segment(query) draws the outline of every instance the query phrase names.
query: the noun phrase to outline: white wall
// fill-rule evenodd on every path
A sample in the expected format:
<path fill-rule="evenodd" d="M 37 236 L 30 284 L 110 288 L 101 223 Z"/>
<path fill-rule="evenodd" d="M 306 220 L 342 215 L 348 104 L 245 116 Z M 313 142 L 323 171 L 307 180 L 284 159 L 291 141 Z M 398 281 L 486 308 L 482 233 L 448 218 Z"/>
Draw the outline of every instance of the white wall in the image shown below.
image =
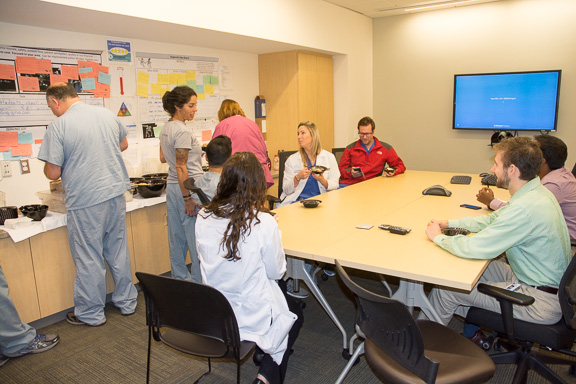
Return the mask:
<path fill-rule="evenodd" d="M 184 2 L 177 0 L 165 0 L 160 7 L 155 3 L 128 0 L 122 1 L 103 0 L 98 2 L 84 1 L 66 1 L 6 0 L 9 4 L 4 15 L 0 15 L 0 44 L 47 48 L 60 48 L 105 50 L 106 39 L 129 40 L 136 51 L 220 57 L 222 65 L 231 65 L 234 69 L 234 98 L 244 106 L 249 117 L 253 117 L 252 105 L 254 97 L 258 94 L 257 52 L 268 52 L 275 47 L 306 49 L 334 54 L 335 124 L 335 144 L 339 146 L 346 144 L 354 138 L 355 124 L 359 117 L 372 112 L 372 23 L 371 19 L 321 1 L 295 0 L 276 0 L 265 2 L 257 0 L 223 0 L 207 2 Z M 34 192 L 48 189 L 48 181 L 42 174 L 43 162 L 31 160 L 31 175 L 20 175 L 16 162 L 11 163 L 14 176 L 0 180 L 0 191 L 6 192 L 6 204 L 18 206 L 38 202 Z M 231 45 L 226 40 L 244 43 L 227 50 L 214 48 Z M 198 39 L 196 33 L 213 37 Z M 42 14 L 34 14 L 35 8 L 41 9 Z M 152 25 L 150 20 L 161 21 Z M 69 32 L 65 30 L 78 30 L 82 32 Z M 251 38 L 238 40 L 238 36 Z M 47 18 L 50 13 L 58 16 Z M 48 25 L 52 28 L 39 28 Z M 47 5 L 55 10 L 46 9 Z M 62 7 L 70 5 L 76 8 Z"/>
<path fill-rule="evenodd" d="M 374 21 L 374 112 L 378 137 L 392 144 L 410 169 L 431 170 L 443 170 L 455 172 L 487 172 L 491 165 L 492 148 L 488 146 L 492 132 L 452 130 L 453 74 L 563 69 L 557 133 L 551 133 L 560 138 L 569 146 L 567 166 L 571 169 L 576 161 L 576 25 L 576 0 L 508 0 L 498 2 L 431 12 L 378 19 Z M 534 135 L 540 132 L 532 132 L 521 135 Z"/>
<path fill-rule="evenodd" d="M 254 118 L 253 100 L 258 93 L 258 58 L 256 54 L 252 54 L 196 47 L 137 40 L 131 40 L 134 51 L 177 54 L 216 57 L 220 58 L 220 64 L 230 66 L 233 71 L 234 90 L 222 92 L 222 94 L 235 99 L 243 106 L 249 118 Z M 106 39 L 111 37 L 70 32 L 11 24 L 0 23 L 0 34 L 3 38 L 1 44 L 19 46 L 60 48 L 98 50 L 105 50 Z M 10 162 L 13 176 L 0 180 L 0 191 L 6 192 L 6 204 L 18 206 L 40 202 L 36 197 L 35 192 L 49 189 L 49 181 L 43 174 L 44 163 L 32 158 L 30 162 L 31 174 L 20 175 L 19 162 Z M 164 167 L 158 162 L 158 147 L 141 147 L 139 150 L 141 158 L 149 158 L 154 160 L 143 165 L 150 167 L 144 172 L 137 169 L 129 169 L 129 175 L 138 176 L 143 173 L 163 171 Z M 128 67 L 126 72 L 135 76 L 133 65 Z"/>

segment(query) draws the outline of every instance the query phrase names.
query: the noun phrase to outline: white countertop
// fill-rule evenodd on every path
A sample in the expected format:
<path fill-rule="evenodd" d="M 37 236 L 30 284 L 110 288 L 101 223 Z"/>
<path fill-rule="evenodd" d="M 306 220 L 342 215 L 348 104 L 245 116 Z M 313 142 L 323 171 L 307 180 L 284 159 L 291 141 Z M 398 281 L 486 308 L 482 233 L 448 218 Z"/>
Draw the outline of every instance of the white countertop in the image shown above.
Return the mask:
<path fill-rule="evenodd" d="M 64 226 L 67 224 L 67 215 L 65 214 L 48 211 L 46 217 L 40 221 L 32 221 L 31 224 L 25 227 L 15 229 L 9 228 L 3 225 L 0 225 L 0 231 L 2 230 L 9 234 L 14 242 L 18 242 L 27 239 L 40 233 L 44 232 Z M 139 195 L 135 195 L 132 201 L 126 203 L 126 211 L 129 212 L 138 209 L 163 203 L 166 201 L 166 196 L 164 193 L 162 196 L 153 198 L 143 198 Z"/>

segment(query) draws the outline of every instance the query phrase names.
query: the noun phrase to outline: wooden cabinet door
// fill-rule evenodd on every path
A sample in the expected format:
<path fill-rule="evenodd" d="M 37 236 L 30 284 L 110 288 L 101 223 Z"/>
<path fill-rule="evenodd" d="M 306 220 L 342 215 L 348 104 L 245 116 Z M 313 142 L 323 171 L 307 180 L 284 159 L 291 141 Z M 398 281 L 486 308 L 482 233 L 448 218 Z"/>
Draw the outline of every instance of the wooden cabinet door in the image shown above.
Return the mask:
<path fill-rule="evenodd" d="M 16 243 L 9 237 L 0 240 L 0 263 L 3 272 L 6 278 L 9 289 L 9 294 L 15 306 L 22 321 L 29 323 L 40 318 L 40 309 L 36 289 L 36 285 L 29 240 L 27 239 Z"/>
<path fill-rule="evenodd" d="M 156 274 L 162 274 L 171 270 L 168 241 L 167 217 L 166 204 L 164 203 L 131 212 L 132 234 L 135 267 L 134 272 L 146 272 Z"/>

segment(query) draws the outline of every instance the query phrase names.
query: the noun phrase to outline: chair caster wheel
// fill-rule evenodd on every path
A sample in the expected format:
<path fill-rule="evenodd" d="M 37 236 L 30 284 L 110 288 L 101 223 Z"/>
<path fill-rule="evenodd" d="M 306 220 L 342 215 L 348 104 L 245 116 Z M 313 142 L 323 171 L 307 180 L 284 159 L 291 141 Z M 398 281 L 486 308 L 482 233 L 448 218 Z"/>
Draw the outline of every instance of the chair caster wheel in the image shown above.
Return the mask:
<path fill-rule="evenodd" d="M 484 351 L 489 351 L 492 347 L 493 343 L 494 345 L 495 337 L 493 336 L 489 336 L 482 344 L 482 349 L 486 350 Z"/>
<path fill-rule="evenodd" d="M 343 349 L 342 353 L 342 357 L 347 361 L 349 361 L 352 356 L 350 354 L 348 349 Z M 353 364 L 354 366 L 358 364 L 359 360 L 360 359 L 356 359 L 356 360 Z"/>
<path fill-rule="evenodd" d="M 299 304 L 299 305 L 301 309 L 305 309 L 306 307 L 306 303 L 305 301 L 301 301 Z"/>
<path fill-rule="evenodd" d="M 327 274 L 323 273 L 321 275 L 321 279 L 322 281 L 326 281 L 330 278 L 329 277 Z"/>

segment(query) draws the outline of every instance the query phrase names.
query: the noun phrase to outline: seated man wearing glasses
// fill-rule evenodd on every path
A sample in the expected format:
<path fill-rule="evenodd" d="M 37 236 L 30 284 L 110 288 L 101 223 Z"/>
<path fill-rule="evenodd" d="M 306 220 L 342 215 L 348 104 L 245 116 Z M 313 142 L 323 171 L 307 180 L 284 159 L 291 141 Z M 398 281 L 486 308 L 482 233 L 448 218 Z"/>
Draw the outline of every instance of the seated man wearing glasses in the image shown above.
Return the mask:
<path fill-rule="evenodd" d="M 380 175 L 391 176 L 403 173 L 406 169 L 404 164 L 391 145 L 387 143 L 379 141 L 374 135 L 375 123 L 373 119 L 369 117 L 364 117 L 358 123 L 358 132 L 360 139 L 346 147 L 339 164 L 341 186 L 351 185 Z"/>

